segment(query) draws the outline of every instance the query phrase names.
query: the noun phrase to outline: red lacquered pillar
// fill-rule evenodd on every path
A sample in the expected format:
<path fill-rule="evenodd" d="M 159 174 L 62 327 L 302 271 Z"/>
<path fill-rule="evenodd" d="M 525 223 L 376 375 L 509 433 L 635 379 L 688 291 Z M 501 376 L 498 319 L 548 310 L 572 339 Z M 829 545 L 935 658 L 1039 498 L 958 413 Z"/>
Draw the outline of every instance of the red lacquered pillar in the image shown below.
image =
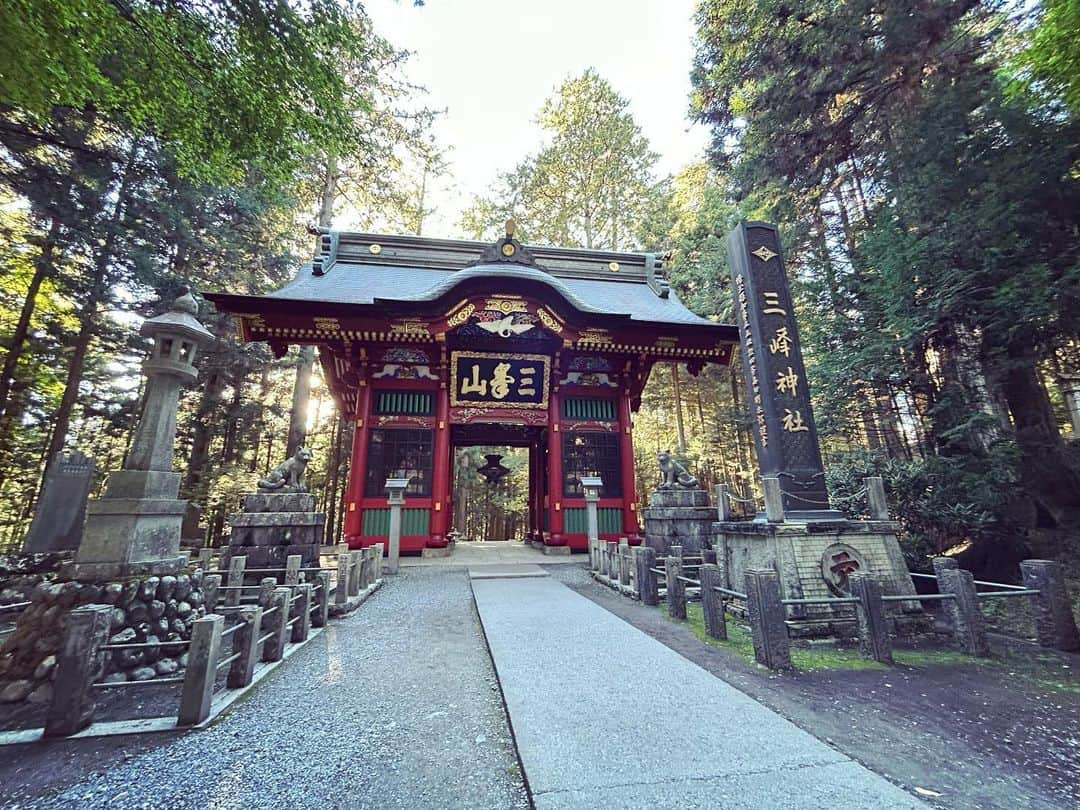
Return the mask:
<path fill-rule="evenodd" d="M 563 472 L 562 434 L 560 428 L 560 397 L 557 387 L 552 393 L 549 401 L 548 464 L 548 503 L 549 533 L 545 541 L 547 545 L 556 546 L 566 545 L 562 507 L 564 479 Z"/>
<path fill-rule="evenodd" d="M 449 396 L 446 377 L 450 369 L 444 365 L 440 369 L 441 384 L 436 396 L 436 416 L 433 452 L 432 509 L 430 524 L 430 535 L 427 545 L 432 548 L 443 548 L 448 545 L 447 534 L 448 529 L 451 468 L 449 412 Z"/>
<path fill-rule="evenodd" d="M 629 390 L 624 389 L 620 397 L 619 417 L 620 441 L 620 460 L 622 481 L 623 515 L 623 534 L 632 541 L 638 541 L 638 519 L 636 509 L 636 487 L 634 458 L 632 438 L 632 421 Z"/>
<path fill-rule="evenodd" d="M 366 378 L 366 369 L 362 368 L 358 387 L 353 442 L 347 489 L 346 508 L 344 527 L 345 542 L 352 547 L 359 544 L 362 527 L 362 514 L 361 501 L 363 497 L 366 473 L 366 461 L 369 439 L 369 389 Z"/>

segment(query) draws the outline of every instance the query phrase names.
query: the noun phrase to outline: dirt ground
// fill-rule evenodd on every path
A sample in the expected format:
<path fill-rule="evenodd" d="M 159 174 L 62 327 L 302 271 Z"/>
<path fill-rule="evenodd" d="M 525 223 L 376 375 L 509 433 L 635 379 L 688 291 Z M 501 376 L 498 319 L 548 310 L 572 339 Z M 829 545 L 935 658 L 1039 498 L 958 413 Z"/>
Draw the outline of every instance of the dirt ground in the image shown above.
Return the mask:
<path fill-rule="evenodd" d="M 731 650 L 703 643 L 685 622 L 673 622 L 661 608 L 646 607 L 591 581 L 560 577 L 571 587 L 876 772 L 917 793 L 933 806 L 944 808 L 1080 808 L 1080 655 L 1059 654 L 1001 637 L 992 637 L 994 657 L 984 662 L 954 656 L 954 663 L 872 669 L 775 673 L 748 662 Z M 677 684 L 654 686 L 677 689 Z"/>

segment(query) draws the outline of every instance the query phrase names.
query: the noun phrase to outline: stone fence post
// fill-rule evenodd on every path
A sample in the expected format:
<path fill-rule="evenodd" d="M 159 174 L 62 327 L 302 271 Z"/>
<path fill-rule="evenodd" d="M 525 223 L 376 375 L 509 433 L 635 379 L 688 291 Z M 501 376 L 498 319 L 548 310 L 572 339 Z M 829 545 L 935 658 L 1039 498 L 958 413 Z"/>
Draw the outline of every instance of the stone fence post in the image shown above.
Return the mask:
<path fill-rule="evenodd" d="M 354 550 L 349 553 L 348 574 L 347 578 L 348 582 L 347 590 L 348 596 L 354 596 L 358 595 L 363 586 L 361 580 L 361 566 L 365 550 Z"/>
<path fill-rule="evenodd" d="M 639 546 L 634 549 L 634 557 L 638 595 L 641 602 L 646 605 L 655 606 L 659 604 L 657 576 L 653 569 L 656 565 L 656 550 L 646 546 Z"/>
<path fill-rule="evenodd" d="M 972 573 L 959 568 L 956 560 L 948 557 L 935 557 L 932 561 L 940 592 L 952 594 L 955 598 L 943 601 L 944 609 L 952 624 L 955 642 L 968 654 L 979 657 L 989 656 L 989 647 L 987 639 L 984 620 L 979 607 L 976 587 Z"/>
<path fill-rule="evenodd" d="M 867 489 L 867 496 L 868 510 L 872 520 L 888 521 L 890 517 L 882 478 L 877 476 L 865 477 L 864 482 Z"/>
<path fill-rule="evenodd" d="M 192 628 L 191 639 L 188 655 L 188 664 L 183 681 L 177 722 L 178 726 L 196 725 L 209 718 L 225 617 L 217 614 L 210 614 L 194 621 Z"/>
<path fill-rule="evenodd" d="M 247 686 L 252 682 L 254 670 L 258 657 L 258 641 L 261 629 L 261 619 L 263 610 L 262 606 L 242 607 L 237 613 L 238 629 L 232 632 L 233 643 L 232 648 L 233 654 L 240 654 L 238 658 L 231 663 L 227 678 L 227 687 L 235 689 Z"/>
<path fill-rule="evenodd" d="M 631 566 L 629 542 L 627 538 L 620 538 L 617 554 L 618 554 L 618 579 L 620 586 L 629 587 L 631 578 Z"/>
<path fill-rule="evenodd" d="M 699 577 L 701 584 L 701 595 L 706 633 L 713 638 L 726 640 L 727 636 L 723 595 L 715 591 L 714 587 L 722 586 L 721 573 L 720 569 L 716 564 L 704 563 L 699 570 Z"/>
<path fill-rule="evenodd" d="M 312 584 L 307 583 L 294 586 L 294 593 L 300 597 L 293 603 L 295 606 L 293 612 L 296 620 L 292 625 L 290 641 L 294 643 L 301 643 L 307 640 L 311 628 Z"/>
<path fill-rule="evenodd" d="M 771 523 L 784 523 L 783 495 L 779 478 L 762 476 L 762 483 L 766 520 Z"/>
<path fill-rule="evenodd" d="M 235 556 L 230 561 L 225 598 L 225 605 L 230 607 L 239 605 L 242 592 L 246 562 L 246 556 Z"/>
<path fill-rule="evenodd" d="M 286 565 L 284 581 L 284 585 L 290 586 L 299 584 L 300 578 L 300 570 L 302 559 L 302 555 L 289 555 L 286 559 Z"/>
<path fill-rule="evenodd" d="M 1025 588 L 1040 590 L 1039 594 L 1031 597 L 1035 615 L 1036 635 L 1041 646 L 1064 651 L 1080 651 L 1080 638 L 1072 611 L 1061 565 L 1055 561 L 1032 559 L 1020 563 Z"/>
<path fill-rule="evenodd" d="M 779 576 L 776 571 L 769 569 L 747 569 L 745 573 L 745 586 L 747 597 L 747 607 L 756 661 L 771 669 L 791 669 L 790 644 L 785 621 L 786 617 L 785 608 L 782 603 Z"/>
<path fill-rule="evenodd" d="M 276 577 L 265 577 L 260 580 L 260 589 L 258 593 L 258 599 L 257 604 L 265 610 L 269 608 L 273 592 L 278 585 Z"/>
<path fill-rule="evenodd" d="M 723 522 L 731 520 L 732 518 L 729 495 L 729 487 L 725 484 L 717 484 L 715 487 L 716 504 L 718 516 L 718 521 Z"/>
<path fill-rule="evenodd" d="M 267 638 L 263 645 L 262 658 L 263 662 L 276 662 L 282 659 L 286 642 L 290 609 L 291 588 L 277 587 L 273 593 L 271 608 L 272 612 L 269 619 L 264 622 Z"/>
<path fill-rule="evenodd" d="M 337 583 L 335 589 L 335 605 L 344 605 L 347 603 L 350 589 L 349 566 L 350 557 L 348 552 L 342 552 L 337 555 Z"/>
<path fill-rule="evenodd" d="M 605 548 L 605 568 L 604 573 L 613 584 L 618 578 L 618 541 L 607 541 L 603 544 Z"/>
<path fill-rule="evenodd" d="M 848 577 L 852 595 L 859 600 L 855 605 L 861 652 L 863 656 L 882 663 L 893 664 L 891 639 L 884 611 L 881 583 L 871 574 L 855 572 Z"/>
<path fill-rule="evenodd" d="M 65 628 L 57 658 L 53 697 L 45 721 L 44 736 L 48 737 L 72 735 L 91 724 L 96 706 L 92 686 L 102 667 L 102 655 L 99 649 L 108 639 L 112 606 L 91 604 L 74 609 L 65 620 Z"/>
<path fill-rule="evenodd" d="M 683 572 L 682 561 L 681 557 L 669 556 L 665 560 L 665 568 L 667 592 L 666 597 L 669 615 L 673 618 L 686 619 L 686 596 L 685 583 L 679 579 Z"/>
<path fill-rule="evenodd" d="M 221 578 L 221 574 L 206 574 L 203 579 L 203 602 L 206 613 L 213 613 L 216 609 L 220 591 Z"/>
<path fill-rule="evenodd" d="M 329 603 L 330 571 L 322 570 L 316 573 L 315 596 L 315 603 L 317 608 L 312 617 L 312 626 L 317 628 L 326 626 L 329 614 Z"/>

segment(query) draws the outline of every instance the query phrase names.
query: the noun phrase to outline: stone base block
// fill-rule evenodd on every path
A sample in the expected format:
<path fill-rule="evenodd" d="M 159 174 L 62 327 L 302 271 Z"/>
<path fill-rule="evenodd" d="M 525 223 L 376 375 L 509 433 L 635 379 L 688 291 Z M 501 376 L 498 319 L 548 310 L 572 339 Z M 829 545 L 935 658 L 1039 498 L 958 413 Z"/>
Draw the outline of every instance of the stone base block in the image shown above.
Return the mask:
<path fill-rule="evenodd" d="M 895 533 L 896 524 L 884 521 L 847 521 L 827 524 L 798 523 L 718 522 L 712 525 L 712 540 L 726 587 L 743 590 L 746 570 L 772 569 L 778 572 L 782 597 L 786 599 L 825 598 L 848 595 L 847 577 L 856 571 L 872 574 L 881 581 L 883 595 L 915 595 L 916 591 L 903 559 Z M 794 635 L 846 635 L 855 613 L 851 606 L 790 606 L 788 614 L 789 627 Z M 886 603 L 886 612 L 893 630 L 908 634 L 928 630 L 930 623 L 917 600 Z"/>
<path fill-rule="evenodd" d="M 716 510 L 705 506 L 651 506 L 642 510 L 645 530 L 645 545 L 656 550 L 658 555 L 662 557 L 667 555 L 672 545 L 680 545 L 684 555 L 697 555 L 710 545 L 713 524 L 716 517 Z M 692 491 L 685 494 L 696 494 Z"/>
<path fill-rule="evenodd" d="M 59 573 L 60 580 L 79 580 L 85 582 L 99 582 L 112 579 L 120 579 L 136 576 L 151 576 L 174 575 L 184 570 L 189 562 L 188 556 L 184 555 L 171 558 L 124 563 L 108 562 L 89 562 L 81 563 L 77 561 L 64 564 Z"/>
<path fill-rule="evenodd" d="M 709 494 L 704 490 L 671 489 L 669 490 L 658 490 L 651 493 L 649 497 L 649 506 L 658 508 L 667 507 L 709 507 Z"/>
<path fill-rule="evenodd" d="M 314 513 L 316 504 L 314 494 L 299 492 L 260 492 L 244 496 L 243 509 L 244 513 Z"/>
<path fill-rule="evenodd" d="M 75 564 L 82 567 L 80 577 L 119 576 L 157 573 L 171 567 L 175 559 L 187 559 L 180 556 L 180 529 L 186 502 L 181 500 L 140 498 L 103 498 L 90 503 L 82 541 L 76 555 Z"/>
<path fill-rule="evenodd" d="M 451 546 L 439 547 L 441 548 L 425 547 L 421 552 L 421 558 L 444 558 L 452 556 L 453 549 Z"/>
<path fill-rule="evenodd" d="M 542 553 L 547 556 L 570 556 L 572 553 L 572 549 L 568 546 L 558 546 L 542 545 Z"/>
<path fill-rule="evenodd" d="M 168 471 L 122 470 L 110 472 L 106 486 L 106 494 L 102 500 L 121 499 L 162 499 L 173 500 L 177 498 L 182 477 L 180 473 Z"/>

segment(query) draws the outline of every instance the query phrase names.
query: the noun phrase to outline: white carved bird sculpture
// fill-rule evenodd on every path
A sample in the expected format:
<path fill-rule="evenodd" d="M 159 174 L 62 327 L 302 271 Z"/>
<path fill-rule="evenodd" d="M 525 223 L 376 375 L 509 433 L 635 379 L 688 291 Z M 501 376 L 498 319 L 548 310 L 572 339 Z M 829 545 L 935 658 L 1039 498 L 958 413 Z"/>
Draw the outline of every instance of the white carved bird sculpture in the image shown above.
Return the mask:
<path fill-rule="evenodd" d="M 509 314 L 500 320 L 488 322 L 481 321 L 477 325 L 490 332 L 504 338 L 508 338 L 512 334 L 517 335 L 529 330 L 534 325 L 527 323 L 513 323 L 513 315 Z"/>

